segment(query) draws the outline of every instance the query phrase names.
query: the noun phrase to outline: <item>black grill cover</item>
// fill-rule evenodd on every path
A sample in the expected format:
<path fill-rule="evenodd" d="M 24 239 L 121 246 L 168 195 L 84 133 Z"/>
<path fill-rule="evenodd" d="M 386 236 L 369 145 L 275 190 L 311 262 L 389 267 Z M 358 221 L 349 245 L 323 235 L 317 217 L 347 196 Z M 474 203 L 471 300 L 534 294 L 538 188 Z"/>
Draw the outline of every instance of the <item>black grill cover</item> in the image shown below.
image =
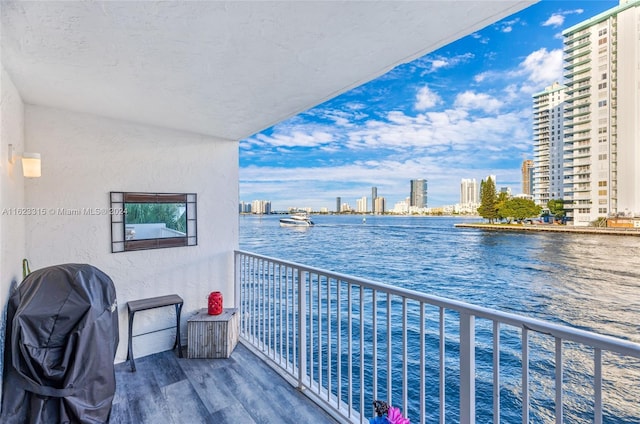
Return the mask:
<path fill-rule="evenodd" d="M 5 342 L 5 364 L 2 409 L 0 422 L 9 424 L 16 423 L 108 423 L 115 390 L 114 358 L 119 340 L 116 295 L 112 280 L 99 269 L 87 264 L 65 264 L 37 270 L 28 275 L 10 297 L 7 312 L 7 336 Z"/>

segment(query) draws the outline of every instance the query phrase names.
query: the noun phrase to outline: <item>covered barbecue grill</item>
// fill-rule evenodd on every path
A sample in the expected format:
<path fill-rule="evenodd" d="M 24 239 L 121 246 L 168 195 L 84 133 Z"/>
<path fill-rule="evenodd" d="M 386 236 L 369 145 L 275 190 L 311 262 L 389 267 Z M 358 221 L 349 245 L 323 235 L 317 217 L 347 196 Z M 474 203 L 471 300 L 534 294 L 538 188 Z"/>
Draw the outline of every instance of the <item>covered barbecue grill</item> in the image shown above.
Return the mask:
<path fill-rule="evenodd" d="M 87 264 L 64 264 L 37 270 L 28 275 L 10 297 L 7 312 L 7 336 L 5 342 L 4 387 L 0 423 L 108 423 L 115 389 L 114 359 L 119 339 L 116 295 L 112 280 L 99 269 Z"/>

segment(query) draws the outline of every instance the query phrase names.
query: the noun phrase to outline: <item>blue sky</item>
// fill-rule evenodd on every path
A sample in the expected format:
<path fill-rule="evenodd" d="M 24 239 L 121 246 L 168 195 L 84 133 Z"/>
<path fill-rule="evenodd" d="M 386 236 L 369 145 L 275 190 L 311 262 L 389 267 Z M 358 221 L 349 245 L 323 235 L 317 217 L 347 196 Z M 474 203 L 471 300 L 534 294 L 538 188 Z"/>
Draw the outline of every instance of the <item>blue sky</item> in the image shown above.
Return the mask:
<path fill-rule="evenodd" d="M 520 166 L 524 158 L 532 158 L 532 95 L 556 81 L 562 82 L 562 30 L 618 5 L 618 1 L 541 1 L 533 6 L 412 62 L 398 66 L 383 76 L 240 142 L 240 201 L 270 200 L 275 211 L 292 207 L 334 210 L 337 195 L 354 208 L 357 200 L 366 195 L 370 205 L 371 187 L 378 187 L 378 196 L 385 197 L 388 209 L 409 195 L 410 179 L 428 179 L 428 207 L 458 203 L 461 178 L 476 178 L 478 183 L 488 175 L 496 175 L 498 188 L 508 186 L 514 195 L 521 192 Z"/>

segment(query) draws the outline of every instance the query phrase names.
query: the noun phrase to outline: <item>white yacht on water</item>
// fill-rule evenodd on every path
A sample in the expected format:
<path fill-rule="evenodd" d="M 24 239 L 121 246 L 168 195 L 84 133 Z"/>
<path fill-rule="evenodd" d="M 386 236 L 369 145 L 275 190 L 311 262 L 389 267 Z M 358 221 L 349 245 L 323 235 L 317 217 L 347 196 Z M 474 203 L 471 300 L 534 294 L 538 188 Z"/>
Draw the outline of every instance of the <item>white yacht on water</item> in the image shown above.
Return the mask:
<path fill-rule="evenodd" d="M 309 215 L 305 213 L 295 213 L 286 218 L 280 218 L 280 226 L 285 227 L 310 227 L 314 225 L 314 223 L 311 219 Z"/>

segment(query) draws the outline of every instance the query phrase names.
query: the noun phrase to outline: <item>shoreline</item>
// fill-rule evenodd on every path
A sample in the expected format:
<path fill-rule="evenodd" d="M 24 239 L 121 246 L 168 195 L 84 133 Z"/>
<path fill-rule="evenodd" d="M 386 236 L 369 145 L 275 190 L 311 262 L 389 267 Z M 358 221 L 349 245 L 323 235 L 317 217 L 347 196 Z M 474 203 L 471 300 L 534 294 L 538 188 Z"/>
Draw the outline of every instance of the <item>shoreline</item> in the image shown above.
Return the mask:
<path fill-rule="evenodd" d="M 566 233 L 589 234 L 617 235 L 632 236 L 640 236 L 640 228 L 607 228 L 562 226 L 550 224 L 534 224 L 530 225 L 512 224 L 494 224 L 472 223 L 460 223 L 453 226 L 457 228 L 469 228 L 493 231 L 514 231 L 525 232 L 529 231 L 538 232 L 555 232 Z"/>

